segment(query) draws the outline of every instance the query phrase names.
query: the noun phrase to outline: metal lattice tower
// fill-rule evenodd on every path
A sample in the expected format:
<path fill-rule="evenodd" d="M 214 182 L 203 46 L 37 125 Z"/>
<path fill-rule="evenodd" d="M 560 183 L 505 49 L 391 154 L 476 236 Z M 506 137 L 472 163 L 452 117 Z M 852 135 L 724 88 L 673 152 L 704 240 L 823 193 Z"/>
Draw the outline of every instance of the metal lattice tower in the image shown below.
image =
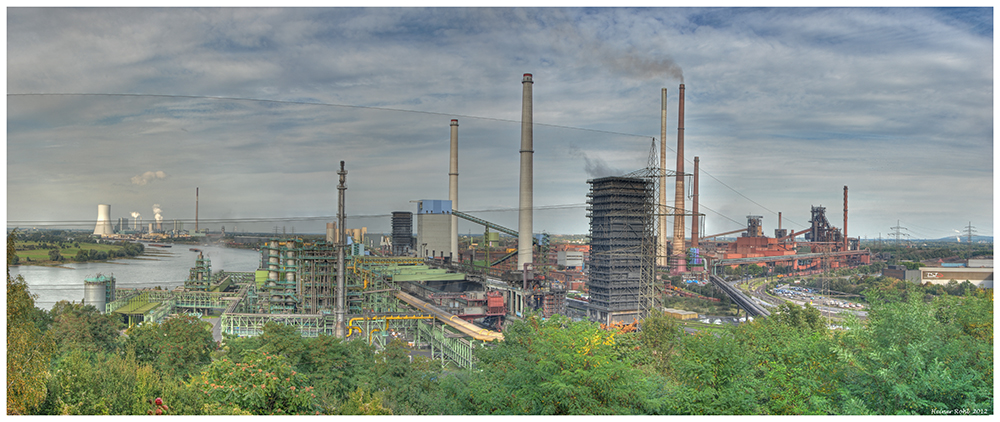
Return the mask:
<path fill-rule="evenodd" d="M 907 233 L 903 233 L 899 230 L 908 230 L 908 229 L 899 225 L 899 220 L 897 220 L 897 225 L 889 228 L 894 230 L 893 235 L 894 235 L 896 244 L 899 244 L 901 236 L 905 237 L 910 235 Z"/>
<path fill-rule="evenodd" d="M 977 232 L 974 226 L 971 226 L 971 221 L 970 221 L 968 226 L 965 227 L 965 231 L 967 238 L 968 243 L 972 243 L 972 240 L 973 234 Z"/>

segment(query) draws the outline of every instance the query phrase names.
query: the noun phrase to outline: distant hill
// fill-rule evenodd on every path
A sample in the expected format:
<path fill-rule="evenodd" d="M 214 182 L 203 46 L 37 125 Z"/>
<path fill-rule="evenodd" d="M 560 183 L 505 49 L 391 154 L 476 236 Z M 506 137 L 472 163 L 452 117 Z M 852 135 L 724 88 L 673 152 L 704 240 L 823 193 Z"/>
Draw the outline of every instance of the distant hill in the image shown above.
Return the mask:
<path fill-rule="evenodd" d="M 933 240 L 936 241 L 942 242 L 963 243 L 967 243 L 967 238 L 964 236 L 959 236 L 958 239 L 955 235 L 951 237 L 946 237 Z M 972 236 L 972 243 L 993 243 L 993 237 L 991 236 Z"/>

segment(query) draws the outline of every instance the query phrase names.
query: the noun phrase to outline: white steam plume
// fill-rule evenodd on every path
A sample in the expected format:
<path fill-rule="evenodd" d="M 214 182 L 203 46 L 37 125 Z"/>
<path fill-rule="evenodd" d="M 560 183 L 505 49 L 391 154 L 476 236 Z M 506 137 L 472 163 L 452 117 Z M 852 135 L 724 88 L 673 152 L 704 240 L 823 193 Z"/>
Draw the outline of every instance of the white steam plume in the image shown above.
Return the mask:
<path fill-rule="evenodd" d="M 163 218 L 162 215 L 162 209 L 161 209 L 159 204 L 154 204 L 152 207 L 154 214 L 154 218 L 157 223 L 161 223 Z"/>

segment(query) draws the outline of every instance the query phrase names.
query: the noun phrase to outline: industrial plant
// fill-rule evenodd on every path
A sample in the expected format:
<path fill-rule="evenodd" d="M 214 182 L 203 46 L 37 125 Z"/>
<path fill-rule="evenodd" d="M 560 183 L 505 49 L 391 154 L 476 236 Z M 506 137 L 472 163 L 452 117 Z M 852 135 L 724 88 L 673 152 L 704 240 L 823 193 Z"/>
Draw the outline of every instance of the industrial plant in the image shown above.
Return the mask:
<path fill-rule="evenodd" d="M 705 236 L 700 232 L 706 216 L 699 212 L 699 157 L 694 157 L 693 173 L 684 171 L 684 84 L 679 85 L 675 167 L 667 169 L 667 89 L 661 89 L 661 129 L 658 153 L 654 139 L 647 167 L 630 173 L 588 180 L 587 215 L 590 220 L 589 245 L 552 247 L 547 237 L 533 232 L 533 143 L 532 74 L 523 74 L 518 219 L 516 231 L 473 215 L 460 207 L 458 181 L 459 121 L 451 119 L 448 199 L 421 199 L 412 210 L 391 210 L 391 231 L 382 250 L 367 250 L 361 242 L 367 230 L 346 228 L 347 166 L 340 161 L 337 221 L 328 223 L 325 240 L 307 240 L 293 235 L 259 239 L 260 265 L 246 271 L 213 271 L 211 260 L 199 252 L 184 285 L 172 290 L 117 289 L 115 278 L 103 276 L 85 280 L 85 302 L 104 312 L 118 314 L 130 324 L 162 320 L 176 313 L 194 313 L 220 315 L 219 332 L 237 336 L 256 336 L 269 321 L 292 325 L 304 336 L 331 335 L 385 347 L 390 332 L 400 334 L 415 348 L 428 350 L 431 356 L 468 368 L 474 365 L 472 350 L 503 339 L 504 322 L 534 313 L 546 318 L 556 314 L 573 315 L 604 324 L 640 322 L 650 314 L 666 312 L 660 301 L 671 275 L 714 283 L 751 317 L 766 317 L 770 312 L 718 278 L 725 267 L 754 265 L 797 275 L 868 264 L 871 256 L 847 232 L 847 185 L 843 191 L 843 227 L 833 227 L 823 206 L 812 206 L 810 227 L 797 231 L 782 228 L 780 215 L 774 237 L 764 235 L 762 216 L 748 216 L 745 229 Z M 155 219 L 144 228 L 137 213 L 113 227 L 110 205 L 99 205 L 95 235 L 110 237 L 134 235 L 138 233 L 196 237 L 203 234 L 197 222 L 197 187 L 195 230 L 189 233 L 177 224 L 165 226 L 158 206 L 154 206 Z M 458 218 L 483 227 L 481 243 L 459 248 Z M 674 204 L 667 204 L 668 183 L 674 183 Z M 734 242 L 717 241 L 721 236 L 742 233 Z M 693 194 L 689 205 L 685 193 L 689 177 Z M 673 234 L 668 238 L 667 222 L 672 220 Z M 566 296 L 582 289 L 586 295 Z M 499 247 L 502 236 L 511 244 Z"/>

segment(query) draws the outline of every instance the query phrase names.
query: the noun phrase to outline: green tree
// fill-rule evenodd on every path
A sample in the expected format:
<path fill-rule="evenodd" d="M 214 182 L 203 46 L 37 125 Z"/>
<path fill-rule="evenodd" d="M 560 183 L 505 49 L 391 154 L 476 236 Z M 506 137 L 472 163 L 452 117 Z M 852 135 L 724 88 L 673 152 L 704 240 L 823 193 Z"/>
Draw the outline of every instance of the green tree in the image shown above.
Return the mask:
<path fill-rule="evenodd" d="M 323 334 L 314 338 L 305 338 L 292 326 L 270 322 L 263 327 L 263 333 L 259 336 L 248 338 L 227 337 L 225 349 L 227 358 L 236 362 L 243 362 L 243 356 L 252 351 L 259 351 L 282 355 L 298 370 L 305 376 L 308 385 L 314 386 L 319 402 L 331 406 L 347 399 L 348 394 L 360 387 L 368 391 L 384 388 L 387 384 L 375 384 L 378 379 L 375 368 L 379 367 L 373 347 L 362 341 L 347 341 Z"/>
<path fill-rule="evenodd" d="M 294 370 L 284 357 L 266 352 L 249 351 L 244 354 L 242 363 L 234 362 L 226 358 L 213 362 L 202 372 L 200 390 L 207 395 L 206 402 L 226 406 L 232 405 L 256 415 L 275 414 L 315 414 L 319 408 L 314 389 L 306 384 L 304 375 Z"/>
<path fill-rule="evenodd" d="M 505 332 L 505 340 L 489 348 L 476 350 L 480 363 L 477 370 L 469 376 L 467 391 L 458 399 L 464 412 L 494 414 L 642 414 L 654 411 L 648 399 L 658 383 L 655 378 L 646 377 L 628 361 L 616 347 L 616 334 L 601 330 L 591 323 L 570 321 L 564 317 L 557 315 L 544 321 L 532 315 L 523 322 L 513 322 Z"/>
<path fill-rule="evenodd" d="M 649 357 L 655 369 L 665 375 L 669 370 L 672 359 L 678 355 L 682 346 L 683 331 L 679 326 L 676 319 L 663 314 L 654 314 L 642 321 L 642 329 L 640 337 L 644 355 Z"/>
<path fill-rule="evenodd" d="M 369 394 L 359 387 L 355 392 L 350 393 L 347 401 L 341 406 L 337 408 L 337 413 L 341 415 L 393 415 L 392 410 L 383 406 L 381 393 Z"/>
<path fill-rule="evenodd" d="M 797 329 L 816 331 L 824 330 L 826 325 L 819 310 L 808 304 L 801 306 L 786 301 L 779 306 L 776 312 L 771 315 L 771 318 L 777 322 L 788 326 Z"/>
<path fill-rule="evenodd" d="M 120 331 L 124 328 L 124 324 L 118 316 L 113 314 L 101 314 L 94 306 L 60 301 L 55 304 L 50 313 L 53 322 L 51 327 L 48 331 L 60 351 L 78 348 L 89 351 L 96 352 L 100 351 L 109 352 L 117 350 Z"/>
<path fill-rule="evenodd" d="M 866 326 L 854 320 L 850 329 L 836 349 L 839 358 L 850 368 L 844 383 L 845 394 L 854 404 L 853 413 L 896 414 L 932 414 L 936 411 L 961 409 L 992 411 L 992 301 L 982 294 L 960 298 L 939 297 L 930 303 L 924 302 L 919 294 L 910 293 L 898 301 L 878 302 L 871 308 Z"/>
<path fill-rule="evenodd" d="M 28 414 L 41 404 L 47 393 L 45 378 L 54 348 L 51 340 L 44 335 L 39 325 L 37 310 L 34 305 L 35 296 L 31 294 L 25 281 L 22 276 L 10 277 L 10 266 L 16 256 L 15 245 L 17 238 L 16 231 L 11 231 L 7 239 L 7 321 L 7 414 Z"/>
<path fill-rule="evenodd" d="M 42 414 L 91 415 L 144 415 L 153 407 L 150 403 L 156 398 L 160 397 L 169 403 L 169 414 L 197 414 L 204 402 L 202 394 L 189 386 L 175 381 L 172 377 L 165 377 L 150 365 L 139 363 L 130 349 L 123 354 L 87 351 L 80 349 L 71 349 L 56 361 L 52 369 L 52 374 L 48 381 L 49 393 L 42 408 Z"/>
<path fill-rule="evenodd" d="M 128 338 L 125 343 L 126 347 L 132 347 L 139 362 L 152 364 L 157 370 L 177 377 L 182 380 L 193 374 L 197 374 L 203 367 L 211 362 L 210 354 L 217 346 L 210 332 L 211 325 L 193 316 L 179 316 L 169 319 L 162 324 L 146 323 L 130 327 L 127 332 Z"/>

